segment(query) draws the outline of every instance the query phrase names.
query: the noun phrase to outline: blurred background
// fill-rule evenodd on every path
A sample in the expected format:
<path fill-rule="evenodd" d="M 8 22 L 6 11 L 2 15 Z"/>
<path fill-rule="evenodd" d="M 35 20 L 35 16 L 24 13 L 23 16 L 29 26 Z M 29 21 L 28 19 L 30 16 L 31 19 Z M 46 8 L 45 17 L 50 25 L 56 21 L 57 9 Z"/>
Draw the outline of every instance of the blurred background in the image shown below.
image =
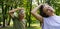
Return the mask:
<path fill-rule="evenodd" d="M 26 21 L 26 26 L 25 24 L 26 28 L 27 29 L 41 29 L 41 22 L 37 20 L 36 19 L 36 18 L 31 15 L 31 10 L 36 7 L 40 4 L 42 3 L 44 3 L 42 4 L 47 3 L 55 9 L 55 11 L 56 15 L 60 15 L 60 0 L 0 0 L 0 29 L 13 29 L 13 21 L 9 15 L 8 13 L 10 9 L 11 10 L 19 7 L 21 7 L 25 8 L 25 17 L 24 17 Z M 40 14 L 40 11 L 36 12 Z M 23 27 L 22 26 L 22 28 L 23 28 Z"/>

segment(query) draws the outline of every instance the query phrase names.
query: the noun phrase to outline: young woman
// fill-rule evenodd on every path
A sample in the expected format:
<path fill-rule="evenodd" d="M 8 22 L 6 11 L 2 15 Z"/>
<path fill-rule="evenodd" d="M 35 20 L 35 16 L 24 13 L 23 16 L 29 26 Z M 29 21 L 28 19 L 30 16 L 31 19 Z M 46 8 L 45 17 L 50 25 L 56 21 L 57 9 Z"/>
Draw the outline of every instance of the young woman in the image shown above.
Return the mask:
<path fill-rule="evenodd" d="M 24 17 L 24 9 L 22 8 L 18 8 L 16 9 L 10 10 L 9 13 L 11 17 L 13 20 L 13 25 L 14 29 L 25 29 Z M 18 13 L 17 14 L 15 13 L 17 10 Z"/>
<path fill-rule="evenodd" d="M 55 11 L 52 7 L 46 4 L 42 4 L 40 5 L 31 11 L 31 14 L 35 17 L 41 22 L 42 22 L 42 29 L 60 29 L 60 16 L 58 16 L 54 13 Z M 40 9 L 40 13 L 42 14 L 38 14 L 36 13 L 39 8 Z"/>

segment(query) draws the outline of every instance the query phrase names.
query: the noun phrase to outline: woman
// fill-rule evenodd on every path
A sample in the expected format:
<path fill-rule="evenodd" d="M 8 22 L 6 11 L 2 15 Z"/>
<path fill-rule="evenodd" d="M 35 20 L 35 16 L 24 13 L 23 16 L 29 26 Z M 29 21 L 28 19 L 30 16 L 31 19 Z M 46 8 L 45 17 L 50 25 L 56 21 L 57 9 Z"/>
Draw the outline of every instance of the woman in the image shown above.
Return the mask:
<path fill-rule="evenodd" d="M 35 17 L 41 22 L 42 22 L 42 29 L 60 29 L 60 16 L 58 16 L 54 13 L 55 11 L 52 7 L 47 4 L 42 4 L 40 5 L 31 11 L 31 14 Z M 40 14 L 38 14 L 36 13 L 39 8 L 40 10 Z"/>
<path fill-rule="evenodd" d="M 13 19 L 13 23 L 14 29 L 25 29 L 24 17 L 24 9 L 22 8 L 18 8 L 16 9 L 10 10 L 9 13 L 12 19 Z M 17 14 L 15 13 L 17 10 L 18 13 Z"/>

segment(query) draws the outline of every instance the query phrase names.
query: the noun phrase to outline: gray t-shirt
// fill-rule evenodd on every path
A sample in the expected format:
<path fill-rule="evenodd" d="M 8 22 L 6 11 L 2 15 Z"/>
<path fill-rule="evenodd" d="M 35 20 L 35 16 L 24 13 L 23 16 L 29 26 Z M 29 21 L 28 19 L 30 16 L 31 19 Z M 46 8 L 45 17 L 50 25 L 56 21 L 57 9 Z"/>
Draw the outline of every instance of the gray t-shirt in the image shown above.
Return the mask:
<path fill-rule="evenodd" d="M 55 16 L 51 16 L 47 18 L 44 18 L 44 22 L 42 28 L 43 29 L 60 29 L 60 16 L 59 16 L 53 15 Z"/>

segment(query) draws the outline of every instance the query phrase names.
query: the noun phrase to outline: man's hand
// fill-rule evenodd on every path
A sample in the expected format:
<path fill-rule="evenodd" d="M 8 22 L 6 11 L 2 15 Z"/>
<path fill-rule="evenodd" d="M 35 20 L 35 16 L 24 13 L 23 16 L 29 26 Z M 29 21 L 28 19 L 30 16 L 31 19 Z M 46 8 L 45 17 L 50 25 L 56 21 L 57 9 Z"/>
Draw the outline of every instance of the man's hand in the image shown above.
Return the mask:
<path fill-rule="evenodd" d="M 24 8 L 17 8 L 17 10 L 24 10 Z"/>
<path fill-rule="evenodd" d="M 9 13 L 16 12 L 14 11 L 20 10 L 24 10 L 24 8 L 15 8 L 17 9 L 10 10 Z"/>

